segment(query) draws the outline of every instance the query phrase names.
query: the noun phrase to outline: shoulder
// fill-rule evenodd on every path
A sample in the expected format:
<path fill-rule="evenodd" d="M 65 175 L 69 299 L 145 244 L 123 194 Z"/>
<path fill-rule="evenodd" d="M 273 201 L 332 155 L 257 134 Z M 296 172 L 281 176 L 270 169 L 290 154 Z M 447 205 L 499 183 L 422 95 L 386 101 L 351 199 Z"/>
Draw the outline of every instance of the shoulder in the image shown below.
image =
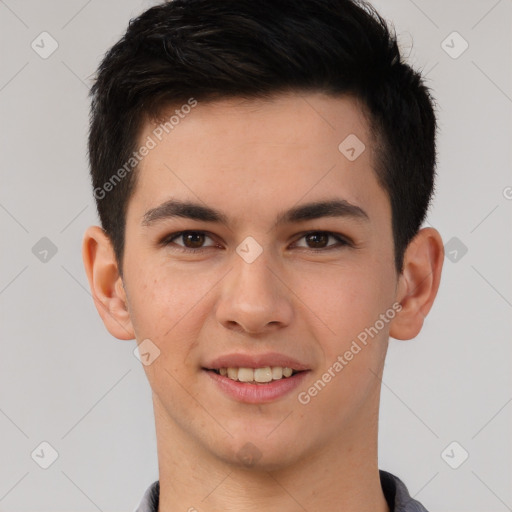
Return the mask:
<path fill-rule="evenodd" d="M 159 479 L 151 484 L 145 492 L 141 501 L 137 508 L 133 512 L 158 512 L 159 496 Z"/>
<path fill-rule="evenodd" d="M 399 478 L 392 474 L 383 470 L 379 470 L 382 489 L 391 512 L 428 512 L 426 508 L 419 502 L 410 496 L 408 489 L 405 485 Z"/>

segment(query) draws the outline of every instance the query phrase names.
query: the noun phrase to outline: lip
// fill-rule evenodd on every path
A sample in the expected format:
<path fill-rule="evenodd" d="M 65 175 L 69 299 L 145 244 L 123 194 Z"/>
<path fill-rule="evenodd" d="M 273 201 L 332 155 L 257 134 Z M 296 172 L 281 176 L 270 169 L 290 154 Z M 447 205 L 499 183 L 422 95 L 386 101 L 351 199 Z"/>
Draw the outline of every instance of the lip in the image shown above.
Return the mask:
<path fill-rule="evenodd" d="M 201 372 L 205 373 L 220 390 L 229 397 L 237 401 L 251 404 L 271 402 L 286 395 L 299 386 L 310 372 L 308 371 L 302 371 L 289 377 L 263 384 L 252 384 L 235 381 L 229 378 L 203 368 Z"/>
<path fill-rule="evenodd" d="M 290 357 L 283 354 L 269 352 L 261 354 L 251 354 L 235 353 L 223 355 L 216 358 L 203 365 L 203 369 L 238 368 L 242 367 L 253 369 L 267 367 L 287 367 L 297 371 L 310 370 L 308 366 Z"/>

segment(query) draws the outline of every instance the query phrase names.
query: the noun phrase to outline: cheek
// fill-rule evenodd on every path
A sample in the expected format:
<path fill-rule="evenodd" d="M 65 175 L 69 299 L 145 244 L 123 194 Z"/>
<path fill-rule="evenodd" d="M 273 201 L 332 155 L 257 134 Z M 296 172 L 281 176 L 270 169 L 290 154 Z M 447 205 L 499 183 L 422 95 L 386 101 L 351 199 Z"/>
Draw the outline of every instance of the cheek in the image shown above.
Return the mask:
<path fill-rule="evenodd" d="M 315 322 L 318 327 L 314 333 L 323 354 L 323 359 L 318 371 L 318 377 L 324 381 L 328 381 L 326 392 L 320 392 L 324 385 L 321 381 L 311 392 L 318 393 L 317 408 L 329 407 L 329 402 L 336 403 L 341 407 L 337 410 L 341 416 L 348 410 L 365 401 L 378 382 L 375 376 L 379 374 L 386 353 L 389 324 L 380 320 L 380 315 L 386 312 L 389 307 L 388 300 L 392 298 L 390 292 L 392 283 L 380 269 L 362 265 L 343 269 L 339 268 L 322 276 L 318 275 L 316 280 L 317 286 L 305 286 L 303 290 L 309 290 L 311 302 L 307 304 L 321 319 L 323 323 Z M 376 321 L 380 322 L 375 330 Z"/>
<path fill-rule="evenodd" d="M 380 320 L 380 315 L 386 312 L 388 308 L 387 299 L 390 295 L 387 281 L 380 279 L 378 272 L 369 273 L 367 268 L 356 271 L 353 266 L 350 271 L 334 272 L 316 280 L 316 288 L 304 286 L 303 291 L 308 290 L 310 301 L 306 305 L 317 315 L 307 314 L 316 327 L 313 333 L 323 354 L 321 363 L 317 371 L 316 380 L 310 383 L 310 387 L 302 390 L 304 400 L 311 400 L 312 407 L 304 412 L 317 411 L 319 417 L 322 417 L 321 411 L 328 410 L 339 422 L 347 420 L 348 411 L 356 411 L 375 390 L 379 382 L 377 376 L 380 372 L 386 352 L 389 324 Z M 321 322 L 317 322 L 316 315 L 320 318 Z M 380 322 L 375 330 L 376 321 Z"/>
<path fill-rule="evenodd" d="M 337 267 L 325 268 L 306 279 L 301 278 L 302 282 L 300 286 L 302 290 L 301 297 L 308 297 L 304 302 L 313 313 L 320 319 L 326 333 L 337 341 L 334 348 L 338 349 L 343 346 L 367 327 L 374 324 L 379 317 L 390 305 L 387 301 L 392 298 L 390 284 L 387 279 L 383 279 L 384 274 L 376 269 L 372 269 L 366 266 L 353 266 L 349 268 Z"/>
<path fill-rule="evenodd" d="M 193 276 L 186 272 L 155 267 L 155 272 L 139 271 L 131 284 L 130 293 L 130 312 L 136 337 L 139 343 L 149 338 L 159 350 L 158 355 L 152 363 L 143 367 L 152 388 L 158 394 L 168 394 L 175 397 L 180 396 L 180 387 L 177 382 L 185 381 L 191 373 L 198 370 L 196 360 L 192 355 L 199 338 L 199 332 L 212 305 L 208 301 L 208 293 L 214 284 L 198 276 Z"/>
<path fill-rule="evenodd" d="M 133 326 L 138 340 L 148 338 L 163 341 L 167 339 L 175 339 L 188 328 L 189 336 L 200 326 L 202 314 L 208 293 L 213 287 L 215 280 L 192 273 L 186 270 L 173 269 L 163 266 L 156 266 L 151 270 L 132 270 L 134 278 L 130 284 L 130 312 Z"/>

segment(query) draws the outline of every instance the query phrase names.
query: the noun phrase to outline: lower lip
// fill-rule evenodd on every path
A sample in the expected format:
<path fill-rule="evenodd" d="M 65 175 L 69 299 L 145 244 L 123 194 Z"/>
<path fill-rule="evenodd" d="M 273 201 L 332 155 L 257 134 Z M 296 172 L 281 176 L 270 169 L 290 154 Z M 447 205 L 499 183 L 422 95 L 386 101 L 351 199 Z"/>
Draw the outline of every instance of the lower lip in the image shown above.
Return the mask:
<path fill-rule="evenodd" d="M 302 371 L 292 376 L 273 381 L 265 384 L 252 384 L 235 381 L 229 378 L 208 370 L 203 370 L 223 392 L 235 400 L 246 403 L 268 403 L 284 396 L 300 385 L 310 370 Z"/>

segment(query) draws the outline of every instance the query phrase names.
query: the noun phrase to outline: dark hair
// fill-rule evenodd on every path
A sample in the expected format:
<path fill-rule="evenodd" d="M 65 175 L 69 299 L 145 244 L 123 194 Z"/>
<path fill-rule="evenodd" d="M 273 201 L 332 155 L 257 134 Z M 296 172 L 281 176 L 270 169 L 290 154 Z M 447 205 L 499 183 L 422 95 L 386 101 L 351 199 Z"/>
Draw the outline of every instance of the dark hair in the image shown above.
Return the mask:
<path fill-rule="evenodd" d="M 112 242 L 121 274 L 127 205 L 135 186 L 137 174 L 126 167 L 137 147 L 139 133 L 146 119 L 155 119 L 167 106 L 194 101 L 210 101 L 229 97 L 254 98 L 270 98 L 280 92 L 321 92 L 335 96 L 352 95 L 361 104 L 372 134 L 377 180 L 390 197 L 396 271 L 402 273 L 404 250 L 423 224 L 433 192 L 436 162 L 436 120 L 433 107 L 434 101 L 420 74 L 403 62 L 394 32 L 370 4 L 356 0 L 173 0 L 151 8 L 130 22 L 126 33 L 105 55 L 91 91 L 92 98 L 89 140 L 89 157 L 94 193 L 102 226 Z"/>

